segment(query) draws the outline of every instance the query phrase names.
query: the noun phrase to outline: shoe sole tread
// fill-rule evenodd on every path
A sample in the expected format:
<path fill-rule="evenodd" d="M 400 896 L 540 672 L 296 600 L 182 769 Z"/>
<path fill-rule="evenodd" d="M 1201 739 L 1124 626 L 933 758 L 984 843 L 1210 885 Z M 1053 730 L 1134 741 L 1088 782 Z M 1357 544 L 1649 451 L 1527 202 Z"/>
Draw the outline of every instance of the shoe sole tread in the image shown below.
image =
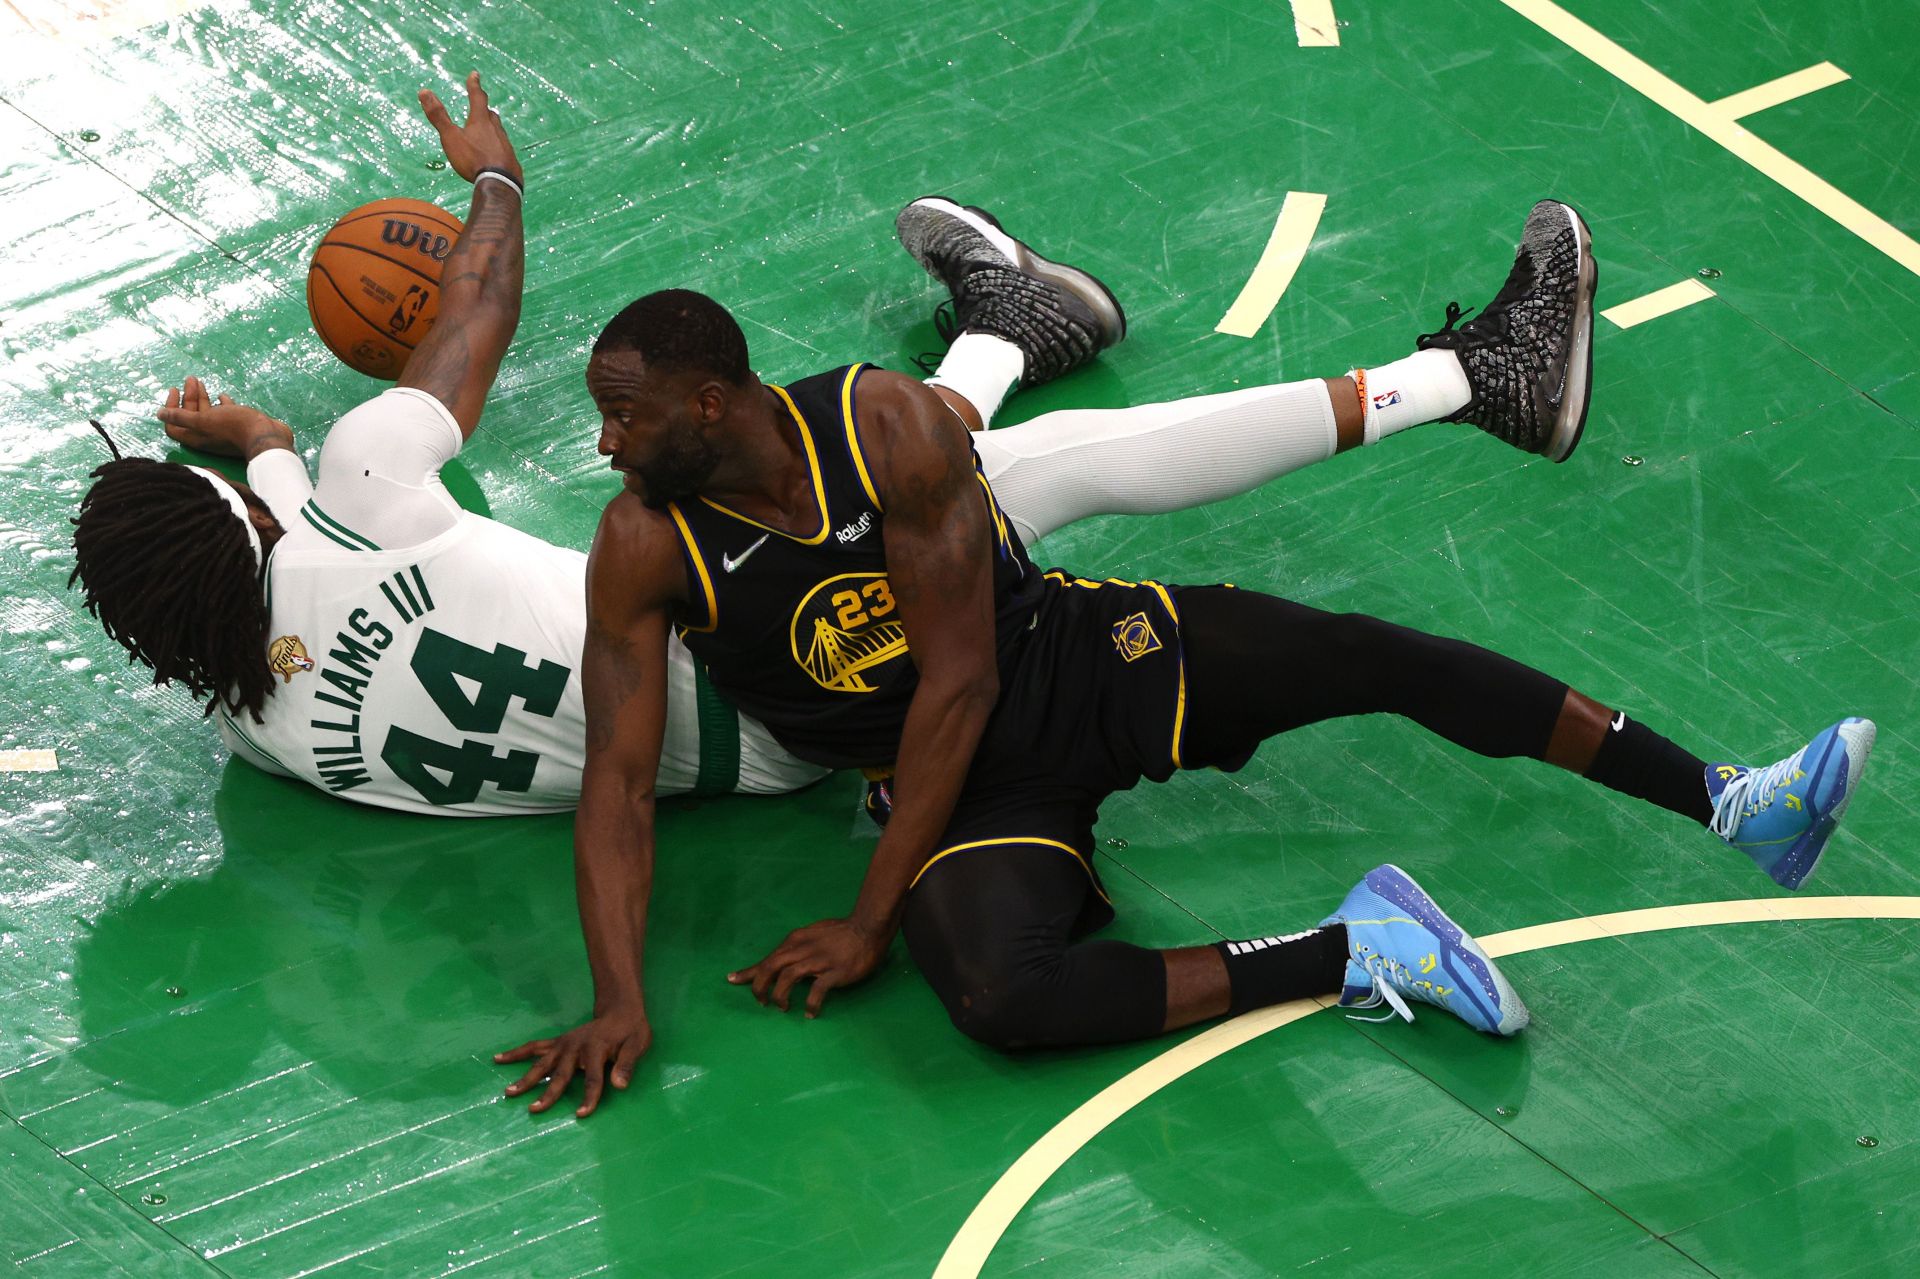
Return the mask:
<path fill-rule="evenodd" d="M 908 242 L 908 226 L 924 217 L 949 224 L 959 221 L 1012 267 L 1037 277 L 1063 290 L 1087 308 L 1104 335 L 1103 349 L 1124 339 L 1127 325 L 1123 307 L 1109 288 L 1089 272 L 1045 257 L 1006 231 L 993 214 L 976 206 L 964 206 L 944 196 L 924 196 L 909 203 L 896 221 L 903 243 Z M 928 272 L 942 279 L 940 270 L 921 252 L 909 246 L 909 250 Z"/>

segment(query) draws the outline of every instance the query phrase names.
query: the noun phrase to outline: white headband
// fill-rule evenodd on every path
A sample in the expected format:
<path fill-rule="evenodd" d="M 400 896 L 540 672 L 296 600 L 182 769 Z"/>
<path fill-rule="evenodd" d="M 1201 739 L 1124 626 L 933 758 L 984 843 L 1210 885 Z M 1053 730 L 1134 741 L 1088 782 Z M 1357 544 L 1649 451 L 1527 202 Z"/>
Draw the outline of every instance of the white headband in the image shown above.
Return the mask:
<path fill-rule="evenodd" d="M 263 550 L 261 540 L 253 523 L 247 506 L 235 488 L 216 472 L 196 466 L 187 466 L 189 470 L 205 479 L 226 504 L 236 518 L 240 520 L 245 531 L 258 569 L 263 560 Z"/>

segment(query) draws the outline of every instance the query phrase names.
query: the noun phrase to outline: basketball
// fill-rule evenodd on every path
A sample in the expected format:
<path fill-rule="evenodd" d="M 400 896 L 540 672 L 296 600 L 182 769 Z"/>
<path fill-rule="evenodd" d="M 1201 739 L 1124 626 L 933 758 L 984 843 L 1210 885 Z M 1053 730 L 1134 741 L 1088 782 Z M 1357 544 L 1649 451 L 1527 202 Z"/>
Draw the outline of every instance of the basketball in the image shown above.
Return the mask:
<path fill-rule="evenodd" d="M 442 267 L 464 227 L 456 217 L 432 204 L 402 197 L 366 203 L 343 216 L 324 236 L 310 263 L 306 295 L 313 327 L 330 350 L 346 364 L 369 377 L 397 380 L 414 349 L 430 330 L 436 318 Z"/>

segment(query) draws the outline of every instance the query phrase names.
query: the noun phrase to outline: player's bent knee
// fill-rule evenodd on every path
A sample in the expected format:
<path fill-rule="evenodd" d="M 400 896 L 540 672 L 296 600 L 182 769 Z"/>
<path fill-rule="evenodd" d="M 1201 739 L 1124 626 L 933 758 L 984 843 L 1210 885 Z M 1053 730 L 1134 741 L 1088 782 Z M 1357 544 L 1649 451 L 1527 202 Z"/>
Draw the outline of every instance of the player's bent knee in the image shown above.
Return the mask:
<path fill-rule="evenodd" d="M 942 996 L 953 1025 L 974 1041 L 1004 1053 L 1051 1045 L 1060 1020 L 1045 983 L 1025 974 L 1009 974 L 1006 980 Z"/>
<path fill-rule="evenodd" d="M 980 1044 L 1006 1052 L 1055 1043 L 1063 1009 L 1057 1008 L 1059 981 L 1053 980 L 1060 956 L 1024 963 L 998 955 L 959 955 L 950 949 L 916 956 L 925 979 L 942 1002 L 954 1027 Z"/>

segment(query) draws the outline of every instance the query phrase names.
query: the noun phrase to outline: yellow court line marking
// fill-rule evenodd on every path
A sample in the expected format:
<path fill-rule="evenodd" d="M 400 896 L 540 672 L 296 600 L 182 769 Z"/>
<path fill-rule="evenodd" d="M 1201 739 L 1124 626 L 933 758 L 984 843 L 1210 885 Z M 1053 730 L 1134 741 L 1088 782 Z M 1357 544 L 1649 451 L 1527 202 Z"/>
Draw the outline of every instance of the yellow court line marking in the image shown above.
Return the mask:
<path fill-rule="evenodd" d="M 1625 329 L 1668 314 L 1716 296 L 1713 290 L 1696 279 L 1688 279 L 1602 311 L 1601 315 L 1619 328 Z"/>
<path fill-rule="evenodd" d="M 1327 195 L 1289 191 L 1284 198 L 1272 232 L 1256 268 L 1215 331 L 1242 337 L 1252 337 L 1267 319 L 1291 281 L 1312 240 L 1327 201 Z"/>
<path fill-rule="evenodd" d="M 17 749 L 0 751 L 0 772 L 35 772 L 56 771 L 58 764 L 55 750 L 33 750 Z"/>
<path fill-rule="evenodd" d="M 1728 120 L 1733 121 L 1833 85 L 1850 80 L 1850 75 L 1827 61 L 1718 100 L 1711 104 L 1711 109 Z"/>
<path fill-rule="evenodd" d="M 1337 47 L 1340 42 L 1331 0 L 1290 0 L 1299 47 Z"/>
<path fill-rule="evenodd" d="M 1181 1043 L 1122 1077 L 1063 1119 L 1008 1168 L 964 1222 L 936 1268 L 933 1279 L 974 1279 L 1014 1218 L 1057 1170 L 1098 1134 L 1153 1094 L 1231 1049 L 1333 1004 L 1330 999 L 1297 1001 L 1252 1012 L 1220 1024 Z M 1667 906 L 1559 921 L 1478 938 L 1485 952 L 1497 958 L 1564 945 L 1666 930 L 1732 924 L 1833 919 L 1920 919 L 1920 897 L 1890 896 L 1837 897 L 1745 900 Z"/>
<path fill-rule="evenodd" d="M 1920 275 L 1920 244 L 1798 163 L 1756 137 L 1718 109 L 1717 104 L 1706 102 L 1549 0 L 1501 0 L 1506 5 L 1686 123 L 1910 271 Z"/>

